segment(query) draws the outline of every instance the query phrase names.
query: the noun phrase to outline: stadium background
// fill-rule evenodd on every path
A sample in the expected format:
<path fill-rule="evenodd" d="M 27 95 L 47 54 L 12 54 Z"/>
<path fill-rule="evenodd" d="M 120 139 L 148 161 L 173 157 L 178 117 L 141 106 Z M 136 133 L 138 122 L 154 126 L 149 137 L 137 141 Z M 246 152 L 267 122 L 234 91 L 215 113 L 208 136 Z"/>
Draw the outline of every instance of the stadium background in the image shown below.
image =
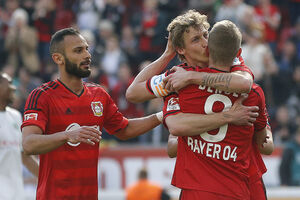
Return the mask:
<path fill-rule="evenodd" d="M 95 82 L 104 86 L 111 95 L 124 115 L 128 117 L 138 117 L 159 111 L 162 105 L 160 99 L 136 105 L 127 102 L 124 95 L 127 87 L 141 68 L 158 57 L 163 52 L 166 42 L 166 26 L 174 17 L 188 9 L 195 9 L 208 16 L 210 24 L 223 19 L 228 19 L 236 23 L 243 33 L 243 56 L 247 65 L 253 70 L 256 82 L 262 86 L 265 92 L 272 130 L 276 149 L 273 155 L 264 157 L 268 170 L 264 177 L 270 199 L 300 199 L 300 186 L 288 186 L 282 175 L 286 169 L 280 170 L 282 154 L 287 143 L 292 140 L 300 125 L 300 0 L 294 0 L 180 0 L 4 0 L 0 0 L 0 64 L 1 71 L 8 73 L 14 78 L 14 83 L 17 87 L 16 98 L 12 106 L 22 112 L 26 98 L 34 88 L 42 83 L 57 77 L 57 69 L 49 55 L 48 50 L 51 34 L 62 28 L 71 26 L 76 27 L 80 30 L 89 42 L 92 56 L 92 75 L 86 80 Z M 148 168 L 150 179 L 162 185 L 174 197 L 178 196 L 178 190 L 169 185 L 175 160 L 167 158 L 165 150 L 168 132 L 161 126 L 147 134 L 126 142 L 120 141 L 104 133 L 101 148 L 101 156 L 99 163 L 100 199 L 124 199 L 124 188 L 136 180 L 138 170 L 144 166 Z M 28 199 L 33 199 L 35 191 L 35 181 L 29 173 L 24 169 Z M 178 60 L 174 58 L 168 67 L 178 64 Z M 264 3 L 266 9 L 261 9 Z"/>

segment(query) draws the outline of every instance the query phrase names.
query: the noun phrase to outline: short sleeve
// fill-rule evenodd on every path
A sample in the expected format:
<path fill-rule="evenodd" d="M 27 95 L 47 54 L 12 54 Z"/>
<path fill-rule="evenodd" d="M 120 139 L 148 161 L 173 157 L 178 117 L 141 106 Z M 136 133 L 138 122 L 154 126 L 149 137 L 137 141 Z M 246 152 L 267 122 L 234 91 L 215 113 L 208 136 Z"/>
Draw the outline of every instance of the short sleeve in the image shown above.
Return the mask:
<path fill-rule="evenodd" d="M 122 113 L 120 113 L 118 108 L 110 96 L 106 93 L 107 97 L 106 107 L 104 112 L 106 113 L 104 121 L 104 127 L 108 132 L 110 134 L 114 134 L 118 131 L 124 128 L 128 125 L 128 119 L 124 117 Z"/>
<path fill-rule="evenodd" d="M 268 120 L 268 113 L 266 108 L 265 99 L 264 93 L 261 87 L 255 87 L 257 88 L 253 89 L 256 94 L 258 95 L 259 101 L 259 115 L 256 120 L 254 124 L 254 128 L 255 132 L 261 131 L 263 129 L 267 126 Z"/>
<path fill-rule="evenodd" d="M 231 72 L 240 71 L 244 71 L 249 73 L 253 78 L 254 81 L 254 75 L 248 66 L 246 66 L 242 57 L 240 56 L 235 58 L 232 66 L 231 67 L 230 73 Z"/>
<path fill-rule="evenodd" d="M 23 117 L 23 122 L 21 126 L 21 129 L 26 126 L 34 125 L 39 127 L 42 129 L 43 133 L 45 133 L 46 125 L 48 121 L 48 118 L 47 118 L 49 110 L 48 107 L 48 100 L 46 92 L 41 88 L 36 88 L 38 89 L 33 90 L 29 96 L 28 97 L 25 106 L 25 111 Z"/>
<path fill-rule="evenodd" d="M 164 99 L 163 116 L 163 124 L 167 127 L 165 120 L 168 116 L 175 115 L 182 112 L 180 107 L 178 94 L 176 93 L 171 93 L 171 94 L 165 97 Z"/>

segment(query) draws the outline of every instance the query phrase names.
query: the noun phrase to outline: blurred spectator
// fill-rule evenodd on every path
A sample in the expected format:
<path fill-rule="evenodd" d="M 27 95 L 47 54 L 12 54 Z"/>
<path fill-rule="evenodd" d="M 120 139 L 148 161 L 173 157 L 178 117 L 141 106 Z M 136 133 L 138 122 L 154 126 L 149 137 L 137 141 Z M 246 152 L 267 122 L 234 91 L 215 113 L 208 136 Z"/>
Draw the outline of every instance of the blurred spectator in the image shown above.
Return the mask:
<path fill-rule="evenodd" d="M 109 89 L 111 89 L 116 85 L 117 81 L 117 74 L 121 63 L 127 62 L 127 60 L 126 56 L 122 50 L 120 48 L 118 39 L 116 35 L 111 35 L 105 42 L 105 50 L 103 55 L 100 59 L 101 61 L 101 65 L 104 71 L 108 76 L 109 80 Z"/>
<path fill-rule="evenodd" d="M 34 25 L 36 28 L 38 32 L 39 41 L 38 46 L 38 53 L 42 68 L 47 62 L 52 62 L 49 53 L 49 44 L 51 37 L 52 33 L 54 33 L 55 12 L 56 6 L 55 1 L 53 0 L 37 0 L 37 2 L 35 5 L 35 11 L 33 15 L 34 21 Z"/>
<path fill-rule="evenodd" d="M 137 46 L 138 48 L 138 43 L 133 33 L 133 31 L 131 27 L 127 25 L 127 26 L 124 27 L 122 31 L 122 35 L 120 43 L 120 46 L 127 56 L 129 64 L 132 68 L 133 74 L 137 74 L 138 70 L 138 59 L 137 55 L 138 51 Z"/>
<path fill-rule="evenodd" d="M 132 77 L 130 66 L 126 63 L 121 63 L 118 72 L 118 81 L 114 88 L 113 88 L 111 92 L 111 96 L 117 105 L 120 111 L 125 117 L 129 118 L 133 118 L 140 117 L 144 116 L 144 112 L 141 104 L 135 104 L 128 102 L 125 96 L 127 88 L 131 83 L 133 80 L 133 75 Z"/>
<path fill-rule="evenodd" d="M 95 36 L 96 42 L 95 48 L 92 55 L 92 63 L 95 65 L 99 65 L 101 62 L 102 61 L 98 58 L 103 55 L 105 50 L 105 41 L 107 41 L 110 36 L 114 35 L 114 26 L 111 21 L 105 20 L 101 20 L 101 23 L 100 21 L 99 26 Z M 94 60 L 93 58 L 94 56 Z"/>
<path fill-rule="evenodd" d="M 293 32 L 291 36 L 291 39 L 295 46 L 296 46 L 297 60 L 300 61 L 300 15 L 297 19 L 297 21 Z"/>
<path fill-rule="evenodd" d="M 33 14 L 35 10 L 34 3 L 35 5 L 35 0 L 25 0 L 20 2 L 22 3 L 21 6 L 27 13 L 28 15 L 28 25 L 32 27 L 34 26 L 34 23 Z"/>
<path fill-rule="evenodd" d="M 292 138 L 297 128 L 295 121 L 292 120 L 289 113 L 288 107 L 284 105 L 281 105 L 277 110 L 275 115 L 275 119 L 271 125 L 274 135 L 274 140 L 275 146 L 281 146 L 285 145 L 286 142 Z"/>
<path fill-rule="evenodd" d="M 148 174 L 147 170 L 144 168 L 139 171 L 138 177 L 138 181 L 134 184 L 126 189 L 126 200 L 169 200 L 170 198 L 168 194 L 158 185 L 149 181 L 148 178 Z"/>
<path fill-rule="evenodd" d="M 101 17 L 103 19 L 108 20 L 112 22 L 115 28 L 115 32 L 120 38 L 123 23 L 122 25 L 122 18 L 126 9 L 121 0 L 107 0 L 106 3 L 106 4 Z"/>
<path fill-rule="evenodd" d="M 144 0 L 143 5 L 141 11 L 136 13 L 132 16 L 131 23 L 133 27 L 134 33 L 139 37 L 139 41 L 140 61 L 141 62 L 147 59 L 152 60 L 156 59 L 162 52 L 162 46 L 166 45 L 161 41 L 167 42 L 161 39 L 167 36 L 166 33 L 166 28 L 167 24 L 166 20 L 167 18 L 164 12 L 159 12 L 158 7 L 158 0 Z"/>
<path fill-rule="evenodd" d="M 277 6 L 272 4 L 271 5 L 271 0 L 258 0 L 258 4 L 255 8 L 256 18 L 256 20 L 264 24 L 265 29 L 265 33 L 264 38 L 266 42 L 268 42 L 271 48 L 273 53 L 275 53 L 277 36 L 277 32 L 280 24 L 281 16 L 280 12 Z"/>
<path fill-rule="evenodd" d="M 263 31 L 257 28 L 252 28 L 245 39 L 245 44 L 242 45 L 242 56 L 244 59 L 245 63 L 252 71 L 255 77 L 254 81 L 262 86 L 262 87 L 266 92 L 266 97 L 267 105 L 272 103 L 273 100 L 272 95 L 272 90 L 271 79 L 273 75 L 277 73 L 278 68 L 271 52 L 270 47 L 263 42 Z"/>
<path fill-rule="evenodd" d="M 283 46 L 282 52 L 281 52 L 277 62 L 279 67 L 278 72 L 274 78 L 273 76 L 272 86 L 273 84 L 273 91 L 274 101 L 276 105 L 280 105 L 286 103 L 286 102 L 288 98 L 291 94 L 292 83 L 293 79 L 293 72 L 297 62 L 296 53 L 297 55 L 295 44 L 290 40 L 286 40 Z"/>
<path fill-rule="evenodd" d="M 99 8 L 97 7 L 96 0 L 79 0 L 78 3 L 78 9 L 76 10 L 77 16 L 77 24 L 80 30 L 86 29 L 92 31 L 96 31 L 98 27 L 97 27 L 99 23 L 100 18 L 100 14 L 99 13 L 101 12 Z"/>
<path fill-rule="evenodd" d="M 295 138 L 292 138 L 285 146 L 280 167 L 280 175 L 281 185 L 288 186 L 300 186 L 300 128 L 299 128 L 295 135 Z"/>
<path fill-rule="evenodd" d="M 56 31 L 65 28 L 73 26 L 74 23 L 76 18 L 74 12 L 73 14 L 72 7 L 73 5 L 75 0 L 70 0 L 66 1 L 60 0 L 55 0 L 56 2 L 56 9 L 54 25 L 53 29 Z M 90 23 L 85 23 L 87 24 L 91 23 L 89 22 Z"/>
<path fill-rule="evenodd" d="M 227 19 L 233 22 L 239 27 L 241 26 L 241 20 L 243 19 L 247 9 L 252 6 L 250 6 L 244 3 L 243 0 L 226 0 L 221 6 L 218 10 L 216 14 L 215 20 L 216 22 L 219 21 Z"/>
<path fill-rule="evenodd" d="M 19 6 L 18 0 L 10 0 L 12 1 L 7 1 L 1 2 L 5 5 L 1 5 L 4 7 L 0 7 L 0 61 L 1 63 L 5 63 L 6 61 L 6 57 L 7 57 L 4 45 L 4 43 L 8 28 L 10 24 L 11 20 L 11 16 L 12 14 Z"/>
<path fill-rule="evenodd" d="M 9 28 L 8 33 L 6 37 L 5 43 L 5 47 L 8 53 L 8 58 L 7 62 L 18 71 L 23 66 L 28 70 L 29 70 L 31 74 L 36 74 L 40 69 L 39 61 L 37 53 L 37 47 L 38 39 L 36 30 L 33 28 L 28 26 L 28 16 L 27 12 L 23 9 L 20 8 L 15 10 L 12 16 L 11 21 L 11 25 Z"/>

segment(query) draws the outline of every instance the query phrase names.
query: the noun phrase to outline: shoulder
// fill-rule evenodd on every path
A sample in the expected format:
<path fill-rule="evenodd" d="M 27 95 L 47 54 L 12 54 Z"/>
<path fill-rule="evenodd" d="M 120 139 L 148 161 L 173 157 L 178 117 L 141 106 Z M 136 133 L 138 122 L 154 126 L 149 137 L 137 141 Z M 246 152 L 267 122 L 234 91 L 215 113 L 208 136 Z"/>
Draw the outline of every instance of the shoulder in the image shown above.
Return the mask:
<path fill-rule="evenodd" d="M 260 96 L 264 95 L 263 88 L 262 90 L 261 86 L 257 85 L 259 84 L 253 83 L 251 90 L 253 92 L 258 96 Z"/>
<path fill-rule="evenodd" d="M 47 93 L 52 91 L 56 89 L 58 86 L 59 88 L 59 83 L 58 85 L 57 81 L 50 81 L 48 82 L 43 84 L 35 89 L 31 92 L 31 95 L 39 95 L 39 96 L 43 94 L 47 94 Z"/>
<path fill-rule="evenodd" d="M 99 93 L 97 92 L 102 93 L 109 95 L 108 94 L 108 93 L 104 88 L 104 87 L 98 84 L 90 82 L 84 82 L 84 85 L 87 90 L 93 93 Z"/>

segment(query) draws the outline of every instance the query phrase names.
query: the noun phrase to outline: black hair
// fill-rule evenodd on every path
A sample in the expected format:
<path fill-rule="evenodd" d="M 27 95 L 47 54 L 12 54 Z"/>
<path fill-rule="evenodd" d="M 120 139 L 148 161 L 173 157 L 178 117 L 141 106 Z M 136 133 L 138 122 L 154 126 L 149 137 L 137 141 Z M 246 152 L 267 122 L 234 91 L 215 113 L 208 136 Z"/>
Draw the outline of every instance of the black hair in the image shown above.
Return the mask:
<path fill-rule="evenodd" d="M 59 44 L 63 41 L 65 36 L 70 35 L 80 35 L 79 31 L 73 28 L 64 28 L 66 29 L 62 29 L 53 34 L 51 38 L 49 50 L 50 50 L 50 54 L 57 53 L 63 53 L 62 50 L 61 46 Z"/>

